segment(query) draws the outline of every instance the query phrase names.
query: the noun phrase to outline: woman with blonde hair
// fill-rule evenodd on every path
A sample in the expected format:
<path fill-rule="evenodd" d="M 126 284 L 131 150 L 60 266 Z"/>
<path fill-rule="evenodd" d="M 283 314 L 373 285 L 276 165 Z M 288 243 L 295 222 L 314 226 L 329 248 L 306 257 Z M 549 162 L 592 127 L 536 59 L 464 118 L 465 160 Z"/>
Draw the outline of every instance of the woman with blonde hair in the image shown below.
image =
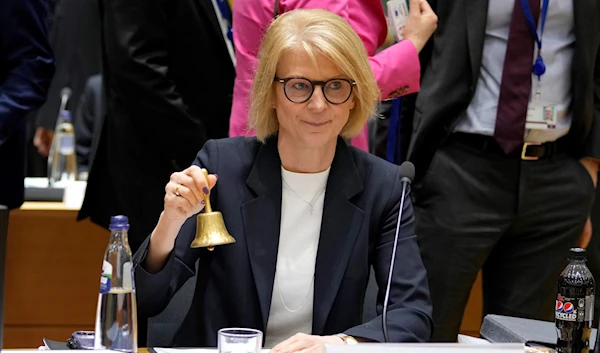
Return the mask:
<path fill-rule="evenodd" d="M 236 77 L 234 85 L 233 102 L 229 125 L 229 137 L 255 134 L 249 119 L 248 110 L 250 105 L 249 96 L 257 65 L 257 55 L 263 35 L 273 18 L 280 14 L 297 9 L 321 8 L 337 14 L 347 21 L 360 37 L 369 57 L 369 62 L 381 93 L 381 99 L 392 98 L 418 92 L 420 88 L 420 75 L 421 69 L 418 55 L 437 27 L 437 17 L 426 0 L 406 0 L 410 5 L 410 13 L 403 29 L 403 40 L 382 51 L 376 52 L 384 43 L 388 34 L 388 27 L 381 0 L 236 0 L 233 9 L 233 37 L 235 46 L 236 68 Z M 352 145 L 368 151 L 368 134 L 366 124 L 352 140 Z"/>
<path fill-rule="evenodd" d="M 173 175 L 166 187 L 165 206 L 155 229 L 135 256 L 138 309 L 141 316 L 152 316 L 161 312 L 174 294 L 195 272 L 195 262 L 199 261 L 196 288 L 192 305 L 173 342 L 177 346 L 211 347 L 216 345 L 217 330 L 227 327 L 255 328 L 265 332 L 265 346 L 276 352 L 312 352 L 326 343 L 351 343 L 384 340 L 380 316 L 367 323 L 362 323 L 362 308 L 371 265 L 380 288 L 385 288 L 392 252 L 401 195 L 398 167 L 345 143 L 343 139 L 355 137 L 373 111 L 379 92 L 361 39 L 341 17 L 323 10 L 295 10 L 281 16 L 273 22 L 265 36 L 253 88 L 250 121 L 257 133 L 257 137 L 239 137 L 207 142 L 191 167 Z M 410 197 L 406 196 L 389 302 L 388 327 L 390 342 L 427 341 L 431 333 L 431 310 L 425 272 L 418 250 L 414 228 L 414 216 Z M 204 209 L 203 195 L 209 195 L 213 207 L 222 212 L 228 232 L 236 238 L 236 243 L 216 247 L 214 251 L 190 248 L 196 229 L 196 215 Z M 206 168 L 210 173 L 206 179 L 200 168 Z"/>

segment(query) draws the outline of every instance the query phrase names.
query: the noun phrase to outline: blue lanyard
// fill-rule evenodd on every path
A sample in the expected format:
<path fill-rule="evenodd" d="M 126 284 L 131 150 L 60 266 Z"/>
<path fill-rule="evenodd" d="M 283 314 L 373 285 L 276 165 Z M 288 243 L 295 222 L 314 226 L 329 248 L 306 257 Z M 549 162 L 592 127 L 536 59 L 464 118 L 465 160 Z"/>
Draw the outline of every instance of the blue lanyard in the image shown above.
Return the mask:
<path fill-rule="evenodd" d="M 226 0 L 216 0 L 223 19 L 225 19 L 227 23 L 227 36 L 229 40 L 233 43 L 232 23 L 231 19 L 230 10 Z"/>
<path fill-rule="evenodd" d="M 541 9 L 541 30 L 539 36 L 537 30 L 537 25 L 534 20 L 531 8 L 530 7 L 529 0 L 521 0 L 521 5 L 528 24 L 529 28 L 531 32 L 535 37 L 538 49 L 538 53 L 532 70 L 534 74 L 538 77 L 538 80 L 540 80 L 541 76 L 545 73 L 546 69 L 541 53 L 542 47 L 542 38 L 543 34 L 548 10 L 549 0 L 544 0 Z"/>
<path fill-rule="evenodd" d="M 401 163 L 401 153 L 400 146 L 401 148 L 400 140 L 401 130 L 400 132 L 402 116 L 401 118 L 402 108 L 402 97 L 399 97 L 392 100 L 392 104 L 390 114 L 390 120 L 388 129 L 388 133 L 386 147 L 386 160 L 392 163 L 399 164 Z"/>

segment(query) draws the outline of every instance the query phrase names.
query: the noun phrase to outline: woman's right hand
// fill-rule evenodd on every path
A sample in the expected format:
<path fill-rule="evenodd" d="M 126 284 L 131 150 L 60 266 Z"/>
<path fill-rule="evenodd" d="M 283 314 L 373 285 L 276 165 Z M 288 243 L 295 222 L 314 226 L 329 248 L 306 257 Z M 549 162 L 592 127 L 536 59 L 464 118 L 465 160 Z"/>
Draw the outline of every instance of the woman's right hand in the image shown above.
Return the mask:
<path fill-rule="evenodd" d="M 411 41 L 419 53 L 423 49 L 425 45 L 437 28 L 438 18 L 434 11 L 426 0 L 410 0 L 410 11 L 404 27 L 403 28 L 403 37 Z"/>
<path fill-rule="evenodd" d="M 170 178 L 169 182 L 165 188 L 164 208 L 163 215 L 166 221 L 171 222 L 180 226 L 191 216 L 200 212 L 205 206 L 204 196 L 209 195 L 210 191 L 215 185 L 217 181 L 217 175 L 209 175 L 206 179 L 201 168 L 194 165 L 180 172 L 173 173 Z"/>

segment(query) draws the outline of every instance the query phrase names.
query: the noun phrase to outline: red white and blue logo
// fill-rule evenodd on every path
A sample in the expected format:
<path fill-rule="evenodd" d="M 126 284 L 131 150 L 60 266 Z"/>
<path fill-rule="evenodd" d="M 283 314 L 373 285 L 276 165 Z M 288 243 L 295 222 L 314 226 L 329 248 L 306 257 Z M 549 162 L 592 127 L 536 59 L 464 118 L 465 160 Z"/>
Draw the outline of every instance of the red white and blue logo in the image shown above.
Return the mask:
<path fill-rule="evenodd" d="M 573 303 L 569 302 L 564 302 L 557 300 L 556 303 L 556 312 L 572 313 L 574 311 L 574 307 Z"/>
<path fill-rule="evenodd" d="M 574 304 L 569 301 L 565 301 L 565 298 L 562 296 L 558 296 L 555 307 L 555 318 L 560 320 L 571 321 L 576 321 L 577 317 L 577 312 Z"/>
<path fill-rule="evenodd" d="M 565 302 L 567 303 L 564 303 L 563 308 L 562 307 L 563 312 L 568 313 L 572 313 L 574 311 L 574 307 L 573 303 L 569 302 Z"/>

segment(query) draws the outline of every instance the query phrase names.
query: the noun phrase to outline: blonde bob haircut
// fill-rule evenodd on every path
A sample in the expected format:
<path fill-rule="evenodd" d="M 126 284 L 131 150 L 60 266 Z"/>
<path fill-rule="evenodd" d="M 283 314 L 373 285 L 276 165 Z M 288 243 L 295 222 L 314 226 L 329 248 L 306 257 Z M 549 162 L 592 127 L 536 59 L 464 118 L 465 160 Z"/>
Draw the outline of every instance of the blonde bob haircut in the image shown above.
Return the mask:
<path fill-rule="evenodd" d="M 339 16 L 329 11 L 318 9 L 298 9 L 283 14 L 273 21 L 265 33 L 259 52 L 259 60 L 251 92 L 251 103 L 249 113 L 249 127 L 254 129 L 258 139 L 263 142 L 268 137 L 277 133 L 279 125 L 273 103 L 275 99 L 274 80 L 279 61 L 284 54 L 297 49 L 304 49 L 316 65 L 316 55 L 322 55 L 335 64 L 343 74 L 356 82 L 353 91 L 355 106 L 351 111 L 347 122 L 340 134 L 344 138 L 356 137 L 367 121 L 374 113 L 380 92 L 370 66 L 366 50 L 360 38 L 348 23 Z"/>

